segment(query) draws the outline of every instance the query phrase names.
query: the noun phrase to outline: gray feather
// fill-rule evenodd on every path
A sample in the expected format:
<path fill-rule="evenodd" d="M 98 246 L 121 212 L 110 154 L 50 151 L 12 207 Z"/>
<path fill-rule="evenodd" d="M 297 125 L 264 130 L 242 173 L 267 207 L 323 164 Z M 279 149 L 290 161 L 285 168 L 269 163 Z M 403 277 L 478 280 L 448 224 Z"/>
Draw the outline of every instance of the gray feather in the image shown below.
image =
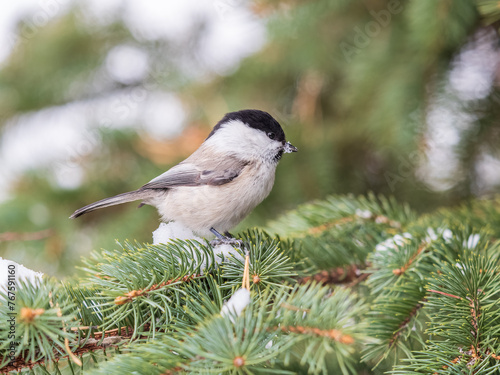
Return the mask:
<path fill-rule="evenodd" d="M 151 192 L 137 190 L 135 191 L 124 193 L 111 197 L 103 199 L 88 205 L 77 210 L 69 217 L 73 219 L 92 211 L 102 208 L 116 205 L 143 199 L 147 198 L 151 196 Z"/>
<path fill-rule="evenodd" d="M 139 189 L 166 189 L 174 187 L 183 186 L 216 185 L 222 185 L 230 182 L 240 175 L 243 169 L 249 162 L 238 158 L 225 156 L 218 159 L 218 162 L 213 162 L 218 158 L 206 159 L 205 164 L 202 160 L 196 160 L 196 164 L 190 162 L 190 158 L 183 162 L 175 166 L 166 172 L 152 180 Z"/>

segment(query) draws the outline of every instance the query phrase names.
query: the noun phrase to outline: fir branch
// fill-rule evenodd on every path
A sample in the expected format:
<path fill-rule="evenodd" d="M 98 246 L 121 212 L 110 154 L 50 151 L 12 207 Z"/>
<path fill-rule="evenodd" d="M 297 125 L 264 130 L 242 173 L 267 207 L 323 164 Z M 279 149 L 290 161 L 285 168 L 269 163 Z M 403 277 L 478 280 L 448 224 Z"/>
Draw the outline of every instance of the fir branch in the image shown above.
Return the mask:
<path fill-rule="evenodd" d="M 17 358 L 13 364 L 7 355 L 1 355 L 0 360 L 0 368 L 5 367 L 9 364 L 15 366 L 18 361 L 36 362 L 40 360 L 51 361 L 59 355 L 65 355 L 66 351 L 71 352 L 67 342 L 73 342 L 75 335 L 70 329 L 78 326 L 79 322 L 75 319 L 76 315 L 76 306 L 71 303 L 65 295 L 61 287 L 51 280 L 45 279 L 41 283 L 32 284 L 28 281 L 19 281 L 14 304 L 9 304 L 10 299 L 8 294 L 0 290 L 0 319 L 4 322 L 15 321 L 15 330 L 0 330 L 0 352 L 5 353 L 10 352 L 12 343 L 16 343 L 13 355 Z"/>
<path fill-rule="evenodd" d="M 330 288 L 313 285 L 296 286 L 291 292 L 288 288 L 273 290 L 268 287 L 255 302 L 246 307 L 241 316 L 226 316 L 222 318 L 216 310 L 221 307 L 208 299 L 204 299 L 204 307 L 192 312 L 193 324 L 177 325 L 178 331 L 167 334 L 158 335 L 154 342 L 134 344 L 128 349 L 128 353 L 103 365 L 97 374 L 103 374 L 118 371 L 129 373 L 135 371 L 143 373 L 160 374 L 171 373 L 182 369 L 187 372 L 220 373 L 291 373 L 288 369 L 296 357 L 314 373 L 325 369 L 325 358 L 333 352 L 341 359 L 337 369 L 346 374 L 352 371 L 352 363 L 346 355 L 354 356 L 365 338 L 359 333 L 362 329 L 362 324 L 357 324 L 352 320 L 359 319 L 360 306 L 346 291 L 339 289 L 332 294 Z M 205 296 L 205 289 L 198 283 L 189 286 L 194 297 L 197 288 Z M 211 292 L 222 291 L 221 287 L 214 284 L 209 288 Z M 293 354 L 292 360 L 286 358 L 291 349 Z M 157 354 L 163 350 L 165 357 Z"/>
<path fill-rule="evenodd" d="M 168 324 L 173 317 L 182 311 L 181 304 L 184 287 L 182 285 L 204 277 L 202 274 L 210 272 L 216 267 L 213 252 L 210 248 L 195 241 L 184 241 L 176 240 L 164 245 L 143 245 L 126 243 L 121 250 L 107 251 L 93 254 L 91 259 L 86 261 L 86 265 L 84 269 L 88 275 L 88 285 L 98 289 L 98 295 L 93 298 L 80 301 L 88 305 L 97 306 L 102 317 L 102 330 L 122 326 L 134 326 L 136 334 L 143 330 L 143 325 L 150 322 L 155 333 L 155 325 Z"/>
<path fill-rule="evenodd" d="M 417 251 L 412 254 L 408 260 L 409 261 L 406 261 L 404 265 L 398 268 L 392 270 L 392 271 L 395 275 L 399 276 L 403 274 L 409 269 L 412 264 L 420 255 L 423 251 L 429 247 L 427 243 L 423 243 L 418 247 Z"/>
<path fill-rule="evenodd" d="M 150 287 L 145 289 L 133 290 L 127 293 L 123 296 L 119 296 L 115 298 L 114 303 L 117 305 L 121 305 L 132 302 L 134 298 L 148 295 L 148 293 L 159 290 L 168 286 L 172 284 L 186 283 L 194 279 L 202 276 L 203 275 L 198 275 L 192 274 L 194 275 L 187 275 L 178 278 L 165 281 L 159 284 L 154 284 Z"/>
<path fill-rule="evenodd" d="M 419 239 L 408 233 L 392 237 L 377 245 L 374 252 L 367 258 L 371 263 L 371 267 L 367 270 L 372 273 L 368 283 L 372 291 L 376 296 L 381 293 L 390 294 L 393 287 L 397 287 L 398 283 L 404 282 L 409 279 L 419 280 L 422 285 L 422 275 L 430 273 L 433 268 L 430 261 L 426 260 L 429 254 L 424 251 L 429 248 L 427 244 L 423 244 Z"/>
<path fill-rule="evenodd" d="M 389 340 L 388 345 L 390 349 L 392 349 L 402 333 L 408 326 L 408 325 L 413 318 L 418 314 L 419 310 L 423 307 L 426 300 L 425 298 L 424 298 L 422 303 L 417 303 L 415 306 L 409 313 L 406 317 L 399 325 L 396 331 L 393 335 Z"/>
<path fill-rule="evenodd" d="M 325 337 L 343 344 L 349 345 L 354 344 L 355 340 L 351 335 L 343 334 L 341 330 L 333 329 L 327 330 L 314 327 L 292 326 L 284 326 L 279 327 L 283 332 L 292 333 L 303 335 L 310 335 L 314 336 Z M 283 307 L 283 303 L 281 306 Z"/>
<path fill-rule="evenodd" d="M 440 229 L 440 235 L 445 230 L 455 232 L 459 232 L 463 229 L 471 234 L 475 231 L 477 233 L 481 233 L 487 238 L 494 240 L 500 237 L 500 197 L 497 196 L 492 199 L 476 200 L 466 203 L 454 208 L 442 208 L 430 214 L 423 215 L 416 221 L 412 227 L 416 228 L 423 227 Z"/>
<path fill-rule="evenodd" d="M 113 347 L 120 347 L 132 338 L 133 330 L 128 327 L 124 327 L 120 329 L 116 329 L 105 332 L 97 332 L 92 335 L 96 338 L 92 338 L 81 339 L 78 343 L 73 343 L 74 347 L 72 351 L 76 357 L 81 360 L 83 356 L 92 352 L 104 351 L 108 348 Z M 8 373 L 12 371 L 16 371 L 20 372 L 26 369 L 32 369 L 37 366 L 47 366 L 50 362 L 47 358 L 43 358 L 36 360 L 29 360 L 19 357 L 14 364 L 9 364 L 1 369 L 1 373 Z M 66 359 L 70 360 L 68 353 L 55 352 L 52 361 L 54 363 Z"/>
<path fill-rule="evenodd" d="M 317 236 L 321 234 L 326 231 L 336 227 L 338 228 L 345 224 L 350 223 L 356 220 L 362 219 L 366 221 L 372 221 L 377 224 L 387 224 L 393 228 L 399 229 L 403 226 L 401 223 L 390 219 L 386 216 L 382 215 L 375 215 L 369 211 L 362 211 L 358 209 L 354 215 L 347 216 L 333 221 L 327 222 L 318 226 L 310 228 L 304 233 L 298 233 L 295 235 L 291 235 L 297 238 L 301 238 L 308 235 Z"/>
<path fill-rule="evenodd" d="M 271 230 L 296 239 L 296 246 L 300 247 L 302 256 L 308 258 L 308 262 L 318 270 L 332 269 L 352 264 L 364 265 L 366 258 L 376 245 L 408 225 L 415 217 L 409 208 L 398 204 L 392 199 L 388 199 L 371 194 L 366 197 L 347 196 L 343 197 L 329 197 L 327 200 L 301 206 L 269 225 Z"/>
<path fill-rule="evenodd" d="M 423 345 L 422 341 L 422 337 L 423 330 L 419 323 L 418 318 L 423 306 L 424 297 L 426 292 L 420 282 L 410 279 L 392 286 L 389 291 L 378 296 L 372 304 L 372 311 L 369 313 L 372 318 L 368 327 L 368 331 L 371 336 L 378 340 L 368 344 L 364 352 L 363 357 L 363 361 L 375 361 L 376 366 L 391 355 L 399 355 L 410 356 L 411 349 L 418 349 Z"/>
<path fill-rule="evenodd" d="M 327 285 L 331 284 L 338 285 L 345 285 L 349 287 L 352 287 L 367 279 L 371 273 L 362 270 L 365 268 L 358 265 L 349 265 L 345 267 L 339 267 L 329 270 L 323 270 L 311 276 L 305 276 L 298 279 L 299 284 L 304 284 L 313 281 L 323 285 Z"/>
<path fill-rule="evenodd" d="M 98 302 L 97 302 L 100 296 L 101 290 L 91 285 L 89 286 L 82 285 L 81 281 L 69 279 L 60 283 L 64 289 L 64 292 L 68 297 L 78 308 L 77 315 L 82 324 L 91 327 L 100 327 L 103 323 L 104 317 L 102 309 Z"/>
<path fill-rule="evenodd" d="M 300 237 L 306 234 L 311 234 L 316 235 L 330 229 L 360 220 L 366 223 L 373 222 L 376 224 L 387 225 L 394 228 L 401 229 L 410 222 L 415 220 L 416 216 L 407 205 L 400 205 L 392 198 L 378 197 L 373 194 L 369 194 L 365 196 L 354 197 L 353 195 L 341 196 L 331 196 L 322 201 L 319 201 L 303 205 L 283 216 L 280 219 L 269 224 L 270 231 L 276 232 L 282 235 L 296 237 Z"/>
<path fill-rule="evenodd" d="M 311 373 L 327 372 L 326 358 L 333 353 L 338 362 L 338 371 L 346 374 L 354 372 L 353 367 L 360 346 L 367 341 L 367 337 L 360 333 L 366 328 L 361 318 L 366 310 L 361 301 L 357 301 L 354 294 L 347 289 L 339 288 L 333 290 L 314 283 L 304 285 L 296 286 L 290 295 L 276 298 L 278 309 L 276 319 L 282 332 L 288 332 L 294 345 L 292 353 L 298 360 L 299 364 L 306 365 Z M 292 364 L 291 359 L 285 359 L 285 366 Z M 288 306 L 295 306 L 300 308 L 292 308 Z"/>
<path fill-rule="evenodd" d="M 461 232 L 455 231 L 455 235 L 451 238 L 440 240 L 435 245 L 435 259 L 444 259 L 438 273 L 434 272 L 429 281 L 426 309 L 430 315 L 430 326 L 427 332 L 433 337 L 423 351 L 415 353 L 415 357 L 407 365 L 398 367 L 396 373 L 403 373 L 407 370 L 420 371 L 424 369 L 438 373 L 467 371 L 476 374 L 490 374 L 498 370 L 499 364 L 495 358 L 498 350 L 500 316 L 498 304 L 500 281 L 498 243 L 492 246 L 480 239 L 472 243 L 464 240 L 470 238 L 472 228 Z"/>
<path fill-rule="evenodd" d="M 498 218 L 499 205 L 481 205 L 477 211 L 463 210 L 459 215 L 474 215 L 471 225 L 448 225 L 446 220 L 430 227 L 431 217 L 417 221 L 414 214 L 392 201 L 371 197 L 366 198 L 338 197 L 297 210 L 294 214 L 302 230 L 300 238 L 274 238 L 258 229 L 242 234 L 251 257 L 252 303 L 246 307 L 241 316 L 220 316 L 222 305 L 240 285 L 244 264 L 238 256 L 225 259 L 218 265 L 209 245 L 189 241 L 173 241 L 165 245 L 154 246 L 127 243 L 120 249 L 95 253 L 85 263 L 86 277 L 57 284 L 53 282 L 45 293 L 34 288 L 27 293 L 17 313 L 21 324 L 32 327 L 34 339 L 21 345 L 19 360 L 26 366 L 59 373 L 58 361 L 65 361 L 70 351 L 93 362 L 108 348 L 118 347 L 119 357 L 101 365 L 98 374 L 131 373 L 163 374 L 181 372 L 198 372 L 259 373 L 300 371 L 356 374 L 362 350 L 364 360 L 384 367 L 387 358 L 406 365 L 393 368 L 394 373 L 460 373 L 490 374 L 500 368 L 500 317 L 498 303 L 500 292 L 500 244 L 490 244 L 495 232 L 492 228 L 478 229 L 476 224 Z M 365 280 L 356 290 L 332 285 L 354 286 Z M 429 330 L 423 331 L 423 322 L 430 322 Z M 450 215 L 442 211 L 436 216 Z M 58 305 L 63 316 L 58 317 Z"/>
<path fill-rule="evenodd" d="M 289 248 L 286 247 L 288 243 L 283 243 L 261 230 L 253 229 L 242 233 L 238 235 L 244 240 L 245 249 L 249 251 L 250 259 L 250 279 L 259 290 L 265 290 L 269 285 L 280 286 L 285 282 L 293 282 L 293 277 L 298 276 L 294 269 L 298 268 L 295 262 L 288 256 Z M 241 284 L 241 278 L 244 268 L 244 254 L 240 249 L 241 258 L 234 258 L 229 262 L 225 261 L 222 265 L 223 276 L 226 280 L 226 286 L 231 288 Z"/>

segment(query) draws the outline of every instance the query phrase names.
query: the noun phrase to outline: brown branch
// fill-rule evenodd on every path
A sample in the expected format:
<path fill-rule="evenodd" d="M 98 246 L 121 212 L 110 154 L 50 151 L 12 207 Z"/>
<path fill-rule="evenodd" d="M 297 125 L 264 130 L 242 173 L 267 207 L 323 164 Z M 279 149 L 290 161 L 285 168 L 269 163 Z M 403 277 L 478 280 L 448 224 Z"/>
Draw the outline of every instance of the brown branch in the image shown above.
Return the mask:
<path fill-rule="evenodd" d="M 308 235 L 317 236 L 329 229 L 340 226 L 358 219 L 365 221 L 372 221 L 378 224 L 385 224 L 393 228 L 398 229 L 402 228 L 402 223 L 392 220 L 387 217 L 383 215 L 379 215 L 371 214 L 370 216 L 364 217 L 357 214 L 352 215 L 347 216 L 334 220 L 330 221 L 320 225 L 308 229 L 303 232 L 300 232 L 293 235 L 298 238 L 304 237 Z"/>
<path fill-rule="evenodd" d="M 0 233 L 0 242 L 15 241 L 31 241 L 44 239 L 49 237 L 54 234 L 54 229 L 48 229 L 35 232 L 27 232 L 23 233 L 13 232 L 8 232 Z"/>
<path fill-rule="evenodd" d="M 131 327 L 122 327 L 120 330 L 114 329 L 102 332 L 97 332 L 93 333 L 91 338 L 80 340 L 81 346 L 73 350 L 73 354 L 80 357 L 87 353 L 99 350 L 104 350 L 109 347 L 114 346 L 119 343 L 131 339 L 134 331 Z M 28 368 L 31 369 L 38 365 L 45 365 L 46 361 L 43 359 L 36 361 L 26 361 L 22 358 L 17 358 L 14 362 L 0 369 L 0 374 L 7 374 L 12 371 L 20 372 L 24 369 Z M 71 360 L 68 355 L 60 355 L 60 353 L 54 351 L 55 361 L 57 362 L 63 359 Z M 145 324 L 145 330 L 148 330 L 150 326 L 149 324 Z M 147 336 L 141 336 L 137 338 L 143 338 Z M 102 341 L 97 339 L 96 338 L 102 339 Z"/>
<path fill-rule="evenodd" d="M 461 297 L 451 294 L 435 290 L 433 290 L 429 289 L 428 292 L 436 293 L 439 294 L 443 295 L 457 299 L 462 299 Z"/>
<path fill-rule="evenodd" d="M 196 277 L 199 277 L 200 275 L 195 274 L 191 275 L 185 275 L 184 277 L 180 277 L 176 279 L 172 279 L 159 284 L 155 284 L 148 288 L 136 290 L 131 291 L 122 296 L 115 297 L 114 303 L 117 305 L 122 305 L 130 302 L 135 298 L 146 294 L 155 290 L 157 290 L 174 283 L 181 282 L 188 282 Z"/>
<path fill-rule="evenodd" d="M 480 314 L 476 311 L 479 309 L 479 304 L 478 300 L 470 299 L 469 306 L 471 310 L 471 314 L 472 320 L 471 318 L 471 323 L 474 328 L 475 332 L 473 333 L 475 337 L 476 338 L 477 338 L 479 334 L 478 327 L 478 318 Z M 476 302 L 477 304 L 477 310 L 476 307 Z"/>
<path fill-rule="evenodd" d="M 324 330 L 317 328 L 312 327 L 294 326 L 281 326 L 280 329 L 284 332 L 288 332 L 300 334 L 311 335 L 317 336 L 326 337 L 346 345 L 350 345 L 355 342 L 354 338 L 350 335 L 344 334 L 339 330 L 336 329 Z"/>
<path fill-rule="evenodd" d="M 360 283 L 366 279 L 371 275 L 371 273 L 365 272 L 364 272 L 357 278 L 353 280 L 345 286 L 349 287 L 353 287 Z"/>
<path fill-rule="evenodd" d="M 479 301 L 477 295 L 483 291 L 479 289 L 474 297 L 469 299 L 469 305 L 471 313 L 471 323 L 474 329 L 471 333 L 474 337 L 476 343 L 477 341 L 477 346 L 472 345 L 471 349 L 473 352 L 473 359 L 476 360 L 481 359 L 482 355 L 481 354 L 479 325 L 480 309 Z"/>
<path fill-rule="evenodd" d="M 427 248 L 428 244 L 424 243 L 423 242 L 418 249 L 402 267 L 397 269 L 393 269 L 393 273 L 398 276 L 406 272 L 411 265 L 420 254 Z"/>
<path fill-rule="evenodd" d="M 350 222 L 354 220 L 355 216 L 347 216 L 334 221 L 328 222 L 319 226 L 308 229 L 306 234 L 313 235 L 317 235 L 333 227 L 342 225 L 348 222 Z"/>
<path fill-rule="evenodd" d="M 310 281 L 315 281 L 324 285 L 332 284 L 339 285 L 344 285 L 351 287 L 356 285 L 370 276 L 370 273 L 363 273 L 361 272 L 365 266 L 355 265 L 357 264 L 354 264 L 343 267 L 339 267 L 328 270 L 324 270 L 314 275 L 310 276 L 306 276 L 297 280 L 301 285 Z"/>
<path fill-rule="evenodd" d="M 133 333 L 133 329 L 130 327 L 121 327 L 119 330 L 118 328 L 109 330 L 103 332 L 101 331 L 92 333 L 93 338 L 102 338 L 102 336 L 107 337 L 116 336 L 120 336 L 131 337 Z M 145 329 L 146 330 L 150 329 L 149 328 L 149 323 L 148 323 L 144 325 Z"/>
<path fill-rule="evenodd" d="M 392 348 L 393 344 L 397 341 L 403 330 L 403 329 L 407 327 L 412 318 L 416 316 L 419 310 L 423 307 L 423 303 L 417 303 L 417 304 L 412 310 L 408 316 L 402 321 L 397 330 L 389 341 L 389 348 Z M 425 303 L 425 298 L 424 301 Z"/>

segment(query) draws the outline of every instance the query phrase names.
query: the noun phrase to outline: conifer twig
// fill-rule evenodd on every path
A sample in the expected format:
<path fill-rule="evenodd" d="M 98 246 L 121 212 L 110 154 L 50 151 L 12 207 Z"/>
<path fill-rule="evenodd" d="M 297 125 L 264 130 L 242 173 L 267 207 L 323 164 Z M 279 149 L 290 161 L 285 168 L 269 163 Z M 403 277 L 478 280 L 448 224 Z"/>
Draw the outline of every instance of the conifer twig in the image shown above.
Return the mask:
<path fill-rule="evenodd" d="M 310 228 L 301 236 L 310 235 L 318 235 L 325 231 L 334 227 L 342 226 L 342 225 L 353 221 L 356 219 L 361 219 L 366 221 L 370 220 L 378 224 L 386 224 L 393 228 L 397 228 L 398 229 L 402 227 L 402 223 L 390 219 L 386 216 L 382 215 L 377 215 L 371 214 L 370 216 L 364 217 L 355 214 L 346 216 L 339 219 L 328 222 L 315 227 Z M 296 237 L 301 237 L 300 235 Z"/>
<path fill-rule="evenodd" d="M 435 290 L 429 289 L 428 292 L 436 293 L 439 294 L 454 298 L 458 299 L 462 299 L 461 297 L 451 294 Z"/>
<path fill-rule="evenodd" d="M 323 270 L 311 276 L 306 276 L 299 279 L 298 281 L 301 285 L 309 282 L 312 280 L 324 285 L 333 284 L 337 285 L 338 284 L 346 285 L 349 287 L 355 286 L 370 276 L 370 273 L 364 272 L 362 274 L 361 270 L 367 265 L 361 266 L 357 264 L 353 264 L 345 267 L 338 267 L 328 270 Z"/>
<path fill-rule="evenodd" d="M 123 327 L 119 329 L 113 329 L 102 332 L 94 332 L 93 336 L 97 338 L 104 338 L 100 345 L 97 340 L 87 340 L 84 345 L 80 346 L 74 350 L 73 357 L 74 355 L 79 362 L 81 360 L 75 355 L 79 355 L 81 356 L 87 353 L 103 349 L 116 343 L 117 332 L 121 342 L 132 337 L 133 331 L 130 327 Z M 37 361 L 26 361 L 21 358 L 16 359 L 17 366 L 9 365 L 1 369 L 0 368 L 0 373 L 9 373 L 12 371 L 20 371 L 25 368 L 32 368 L 37 365 L 45 364 L 45 359 L 41 359 Z M 70 356 L 69 354 L 65 356 L 55 353 L 57 360 L 60 360 Z M 149 324 L 145 324 L 145 330 L 149 330 Z M 80 367 L 82 365 L 77 363 Z"/>
<path fill-rule="evenodd" d="M 279 328 L 284 332 L 288 332 L 300 334 L 319 336 L 326 337 L 346 345 L 352 345 L 355 341 L 353 337 L 347 334 L 343 334 L 340 330 L 334 329 L 325 330 L 320 328 L 299 326 L 286 326 L 286 325 Z"/>
<path fill-rule="evenodd" d="M 114 301 L 115 305 L 122 305 L 126 303 L 130 302 L 135 298 L 146 294 L 153 291 L 157 290 L 174 283 L 181 282 L 187 282 L 201 275 L 194 274 L 192 275 L 187 275 L 174 279 L 168 280 L 159 284 L 155 284 L 148 288 L 130 291 L 124 295 L 116 297 Z"/>
<path fill-rule="evenodd" d="M 399 276 L 405 273 L 412 264 L 416 259 L 423 251 L 427 249 L 428 245 L 427 243 L 423 243 L 418 249 L 402 267 L 395 269 L 392 270 L 393 274 Z"/>
<path fill-rule="evenodd" d="M 418 303 L 409 314 L 401 323 L 398 328 L 389 341 L 389 348 L 391 348 L 396 341 L 397 341 L 403 330 L 406 327 L 413 317 L 415 317 L 418 312 L 424 305 L 423 303 Z M 425 298 L 423 302 L 427 301 L 425 300 Z"/>

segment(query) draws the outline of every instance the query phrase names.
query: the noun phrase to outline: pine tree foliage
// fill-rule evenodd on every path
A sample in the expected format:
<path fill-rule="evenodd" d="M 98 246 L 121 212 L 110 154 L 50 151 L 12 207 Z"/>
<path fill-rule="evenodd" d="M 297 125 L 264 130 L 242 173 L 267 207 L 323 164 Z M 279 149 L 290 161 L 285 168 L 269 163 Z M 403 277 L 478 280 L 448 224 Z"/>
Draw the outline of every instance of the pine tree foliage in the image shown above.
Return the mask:
<path fill-rule="evenodd" d="M 297 276 L 297 266 L 296 262 L 291 262 L 291 259 L 299 260 L 299 253 L 292 248 L 293 244 L 289 241 L 282 242 L 279 237 L 273 238 L 265 232 L 254 230 L 250 230 L 241 234 L 240 237 L 248 244 L 247 247 L 250 253 L 250 274 L 255 285 L 261 290 L 265 288 L 269 285 L 273 285 L 277 286 L 282 285 L 284 281 L 291 281 L 291 277 Z M 235 257 L 234 261 L 223 264 L 223 278 L 227 279 L 227 286 L 237 286 L 241 284 L 241 272 L 244 267 L 244 259 Z"/>
<path fill-rule="evenodd" d="M 300 239 L 296 244 L 305 257 L 309 259 L 317 269 L 329 269 L 350 264 L 364 265 L 367 256 L 377 244 L 401 231 L 410 223 L 415 220 L 416 216 L 408 206 L 401 205 L 393 200 L 375 196 L 371 194 L 366 197 L 342 196 L 333 196 L 325 200 L 300 206 L 297 210 L 290 212 L 269 225 L 268 230 L 288 237 Z"/>
<path fill-rule="evenodd" d="M 220 305 L 215 305 L 210 301 L 203 307 L 204 313 L 195 312 L 192 316 L 197 325 L 188 327 L 174 335 L 162 335 L 159 339 L 165 350 L 175 354 L 177 361 L 160 371 L 176 368 L 195 373 L 222 373 L 226 372 L 245 373 L 288 373 L 285 369 L 293 361 L 309 365 L 312 371 L 327 371 L 325 359 L 329 353 L 335 355 L 343 373 L 349 373 L 349 369 L 353 370 L 352 360 L 354 351 L 358 349 L 365 338 L 361 334 L 359 319 L 363 312 L 363 305 L 343 289 L 339 289 L 332 294 L 331 288 L 313 285 L 296 286 L 291 292 L 288 288 L 268 289 L 256 303 L 249 306 L 241 316 L 222 317 L 215 312 L 220 309 Z M 99 374 L 114 371 L 117 365 L 123 372 L 132 372 L 153 365 L 157 358 L 147 355 L 150 345 L 144 345 L 139 349 L 140 355 L 134 350 L 126 354 L 123 362 L 121 356 L 103 366 Z"/>
<path fill-rule="evenodd" d="M 499 249 L 498 243 L 491 245 L 484 235 L 471 241 L 470 232 L 462 232 L 450 239 L 439 241 L 435 247 L 437 257 L 441 258 L 441 267 L 433 272 L 427 281 L 428 296 L 425 305 L 430 317 L 427 332 L 429 336 L 423 351 L 415 352 L 415 357 L 408 365 L 400 367 L 394 373 L 400 374 L 429 373 L 450 374 L 455 373 L 488 374 L 497 373 L 500 367 L 500 353 L 499 307 L 498 300 L 500 296 Z"/>
<path fill-rule="evenodd" d="M 500 273 L 498 231 L 500 216 L 500 199 L 474 201 L 462 206 L 419 216 L 408 207 L 388 198 L 369 196 L 336 196 L 299 207 L 267 226 L 270 234 L 256 228 L 239 234 L 250 254 L 251 302 L 240 315 L 221 313 L 222 307 L 241 285 L 244 268 L 244 253 L 241 249 L 229 256 L 215 255 L 209 243 L 175 240 L 166 244 L 154 245 L 127 242 L 111 250 L 97 251 L 82 261 L 81 275 L 61 282 L 51 279 L 37 285 L 23 284 L 18 286 L 14 309 L 10 312 L 7 293 L 2 294 L 0 313 L 5 322 L 13 313 L 16 321 L 16 363 L 13 367 L 8 356 L 3 353 L 1 363 L 3 371 L 31 369 L 32 373 L 81 373 L 111 374 L 236 373 L 331 373 L 346 374 L 391 372 L 395 374 L 494 374 L 500 367 Z M 1 331 L 1 353 L 9 352 L 8 331 Z"/>
<path fill-rule="evenodd" d="M 70 329 L 78 327 L 76 318 L 77 309 L 64 292 L 63 288 L 47 279 L 36 286 L 28 282 L 21 282 L 17 293 L 12 293 L 0 291 L 0 297 L 2 301 L 2 307 L 0 311 L 0 317 L 4 328 L 0 332 L 0 352 L 5 353 L 11 350 L 10 346 L 12 342 L 18 343 L 13 351 L 15 356 L 22 356 L 28 361 L 35 362 L 42 359 L 52 361 L 58 357 L 66 355 L 65 348 L 65 339 L 75 339 Z M 3 355 L 0 359 L 0 368 L 7 365 L 9 358 Z M 14 326 L 10 325 L 13 320 L 17 324 Z"/>
<path fill-rule="evenodd" d="M 190 242 L 173 241 L 169 247 L 161 246 L 145 246 L 126 244 L 121 249 L 113 251 L 105 251 L 92 257 L 85 270 L 90 276 L 88 282 L 100 290 L 99 295 L 96 299 L 97 306 L 103 316 L 104 330 L 113 327 L 129 326 L 134 328 L 134 337 L 138 333 L 138 329 L 146 324 L 151 324 L 153 334 L 157 325 L 165 324 L 176 314 L 175 307 L 182 296 L 181 284 L 195 280 L 201 276 L 202 272 L 209 272 L 215 263 L 213 253 L 204 246 Z M 201 268 L 204 263 L 208 266 L 202 270 Z"/>

